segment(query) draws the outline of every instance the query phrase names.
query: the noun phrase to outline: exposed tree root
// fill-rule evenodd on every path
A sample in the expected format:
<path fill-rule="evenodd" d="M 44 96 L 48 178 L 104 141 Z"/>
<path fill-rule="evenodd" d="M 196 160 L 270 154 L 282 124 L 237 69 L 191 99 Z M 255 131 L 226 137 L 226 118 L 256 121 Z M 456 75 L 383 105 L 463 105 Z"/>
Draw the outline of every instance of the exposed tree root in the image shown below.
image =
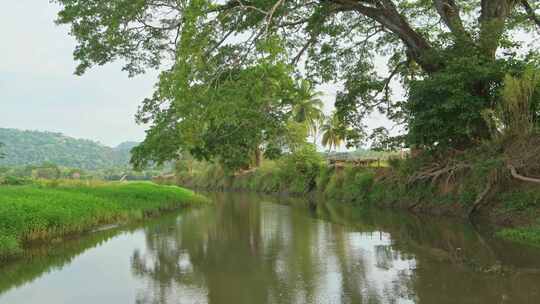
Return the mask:
<path fill-rule="evenodd" d="M 408 184 L 412 184 L 419 181 L 424 180 L 430 180 L 433 184 L 437 181 L 439 177 L 443 176 L 445 174 L 449 174 L 448 182 L 452 178 L 455 173 L 461 169 L 470 168 L 470 165 L 460 163 L 450 166 L 446 166 L 442 168 L 437 167 L 435 168 L 428 169 L 412 176 L 409 179 Z"/>
<path fill-rule="evenodd" d="M 529 177 L 524 176 L 519 174 L 514 166 L 509 164 L 508 167 L 509 171 L 510 170 L 512 177 L 519 180 L 529 182 L 540 183 L 540 179 Z"/>
<path fill-rule="evenodd" d="M 493 185 L 492 181 L 488 181 L 484 190 L 484 191 L 479 194 L 476 199 L 473 205 L 469 210 L 468 215 L 468 216 L 470 220 L 474 214 L 481 206 L 483 202 L 491 190 Z"/>

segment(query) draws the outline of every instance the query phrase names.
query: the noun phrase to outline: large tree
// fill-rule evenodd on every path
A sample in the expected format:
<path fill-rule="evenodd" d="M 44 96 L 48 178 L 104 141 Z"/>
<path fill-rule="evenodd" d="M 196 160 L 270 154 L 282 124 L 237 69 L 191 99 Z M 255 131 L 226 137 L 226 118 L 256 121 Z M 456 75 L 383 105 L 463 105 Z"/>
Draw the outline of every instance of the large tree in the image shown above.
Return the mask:
<path fill-rule="evenodd" d="M 335 101 L 341 123 L 361 129 L 363 118 L 373 110 L 378 110 L 407 125 L 410 144 L 429 146 L 465 146 L 486 135 L 487 127 L 481 116 L 482 109 L 493 107 L 497 100 L 497 89 L 506 73 L 520 73 L 520 61 L 535 61 L 534 47 L 517 45 L 516 34 L 528 32 L 533 36 L 540 30 L 539 3 L 525 0 L 324 0 L 317 1 L 283 0 L 235 0 L 223 1 L 201 0 L 54 0 L 63 6 L 57 22 L 71 25 L 71 33 L 79 41 L 74 56 L 79 62 L 77 73 L 84 73 L 88 68 L 117 60 L 125 61 L 124 69 L 133 75 L 150 68 L 164 69 L 156 97 L 142 108 L 142 116 L 158 108 L 191 107 L 189 112 L 198 106 L 187 98 L 197 93 L 195 87 L 215 89 L 226 74 L 258 65 L 261 57 L 272 56 L 274 61 L 294 65 L 298 73 L 318 83 L 333 82 L 344 84 Z M 408 101 L 392 100 L 391 83 L 397 76 L 408 91 Z M 159 134 L 167 121 L 172 125 L 184 118 L 164 116 L 147 119 L 155 124 L 148 135 Z M 378 58 L 386 59 L 389 73 L 381 73 L 376 65 Z M 169 138 L 180 146 L 181 140 Z"/>

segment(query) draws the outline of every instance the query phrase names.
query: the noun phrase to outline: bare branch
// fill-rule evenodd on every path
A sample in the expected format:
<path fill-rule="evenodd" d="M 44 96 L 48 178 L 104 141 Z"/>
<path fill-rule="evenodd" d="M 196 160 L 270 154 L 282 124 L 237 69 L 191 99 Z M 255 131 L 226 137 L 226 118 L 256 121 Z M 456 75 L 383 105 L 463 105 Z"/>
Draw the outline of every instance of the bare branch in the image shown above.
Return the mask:
<path fill-rule="evenodd" d="M 528 177 L 521 175 L 518 173 L 516 168 L 512 165 L 508 165 L 508 167 L 510 171 L 512 176 L 517 179 L 523 181 L 529 182 L 540 183 L 540 179 Z"/>

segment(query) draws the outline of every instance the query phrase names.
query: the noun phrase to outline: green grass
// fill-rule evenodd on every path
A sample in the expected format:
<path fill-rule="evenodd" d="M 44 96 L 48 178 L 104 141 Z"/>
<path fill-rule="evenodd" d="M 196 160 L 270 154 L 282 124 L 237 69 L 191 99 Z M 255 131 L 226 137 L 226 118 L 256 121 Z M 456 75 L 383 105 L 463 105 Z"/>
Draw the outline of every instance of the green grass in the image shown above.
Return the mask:
<path fill-rule="evenodd" d="M 0 259 L 18 255 L 22 252 L 24 244 L 33 241 L 47 240 L 75 233 L 80 233 L 101 225 L 132 220 L 138 220 L 151 216 L 157 215 L 164 211 L 177 209 L 192 204 L 198 204 L 204 202 L 204 198 L 186 189 L 170 186 L 161 186 L 149 183 L 101 183 L 87 184 L 80 182 L 51 182 L 22 186 L 0 186 Z"/>
<path fill-rule="evenodd" d="M 535 246 L 540 247 L 540 226 L 532 226 L 530 227 L 514 228 L 510 228 L 504 229 L 497 233 L 497 236 L 509 240 L 521 243 Z"/>

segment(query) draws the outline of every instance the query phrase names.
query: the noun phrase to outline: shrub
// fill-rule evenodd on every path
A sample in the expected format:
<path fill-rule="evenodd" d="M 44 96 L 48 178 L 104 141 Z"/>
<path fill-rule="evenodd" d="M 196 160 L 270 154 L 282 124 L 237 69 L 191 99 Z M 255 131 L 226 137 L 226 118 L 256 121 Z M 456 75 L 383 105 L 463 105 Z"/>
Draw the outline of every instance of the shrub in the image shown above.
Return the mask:
<path fill-rule="evenodd" d="M 497 236 L 510 240 L 515 241 L 521 243 L 533 245 L 540 246 L 540 227 L 536 227 L 514 228 L 508 228 L 498 232 Z"/>
<path fill-rule="evenodd" d="M 344 178 L 342 173 L 338 171 L 335 171 L 330 177 L 329 181 L 325 189 L 324 194 L 326 198 L 333 200 L 341 200 L 342 198 L 342 194 L 341 190 Z"/>
<path fill-rule="evenodd" d="M 540 207 L 540 191 L 536 190 L 531 190 L 527 191 L 514 191 L 501 194 L 499 197 L 504 206 L 505 211 L 524 211 L 535 208 Z"/>
<path fill-rule="evenodd" d="M 292 153 L 283 157 L 280 161 L 279 165 L 282 182 L 286 185 L 288 185 L 287 190 L 294 193 L 306 193 L 315 189 L 316 185 L 316 179 L 319 173 L 323 163 L 323 159 L 320 154 L 316 151 L 315 146 L 310 144 L 307 144 Z"/>
<path fill-rule="evenodd" d="M 0 185 L 11 185 L 16 186 L 23 185 L 27 185 L 32 183 L 32 180 L 28 178 L 11 176 L 6 176 L 8 177 L 0 178 Z"/>
<path fill-rule="evenodd" d="M 329 182 L 331 177 L 334 173 L 334 168 L 327 166 L 322 166 L 316 181 L 317 190 L 322 193 L 323 191 L 324 193 Z"/>

